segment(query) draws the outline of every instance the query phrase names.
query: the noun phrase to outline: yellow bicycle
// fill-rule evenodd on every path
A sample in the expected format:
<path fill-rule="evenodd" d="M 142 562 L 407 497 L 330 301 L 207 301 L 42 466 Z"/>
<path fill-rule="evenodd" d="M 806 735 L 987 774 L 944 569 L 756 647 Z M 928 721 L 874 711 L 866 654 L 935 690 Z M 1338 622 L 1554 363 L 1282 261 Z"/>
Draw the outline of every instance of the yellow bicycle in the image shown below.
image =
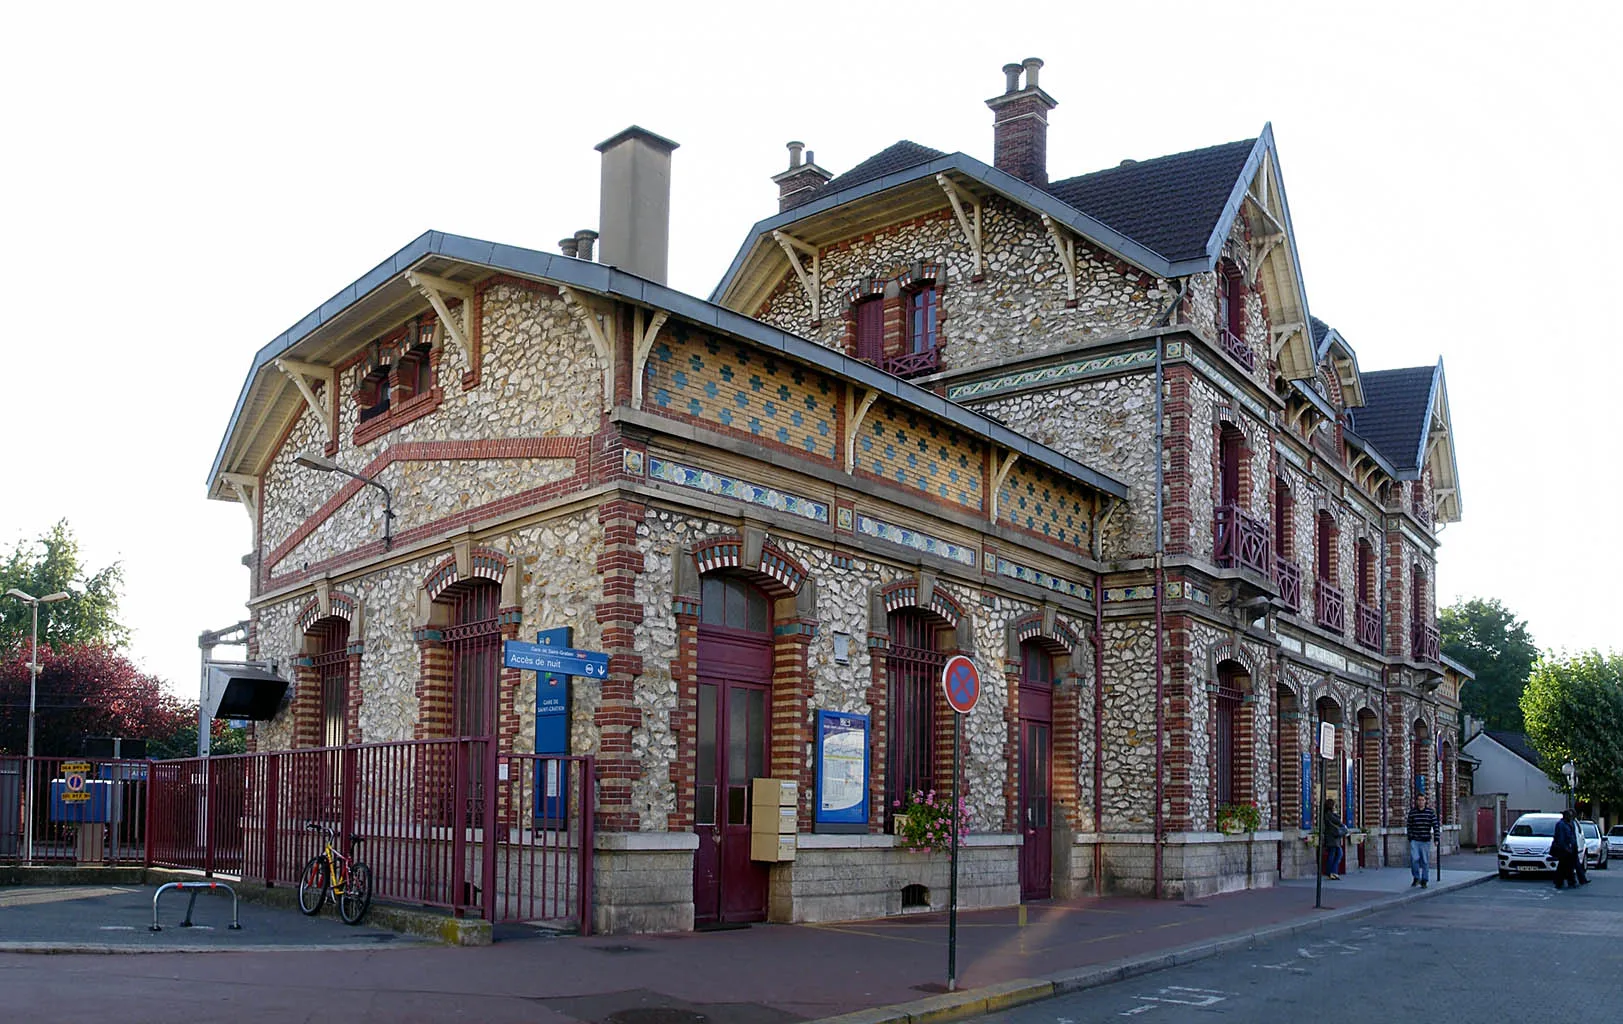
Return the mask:
<path fill-rule="evenodd" d="M 372 895 L 372 875 L 367 863 L 343 853 L 336 847 L 337 831 L 330 826 L 309 821 L 305 830 L 324 833 L 323 850 L 306 863 L 299 876 L 298 901 L 301 911 L 308 916 L 315 916 L 327 902 L 337 903 L 340 916 L 346 924 L 354 925 L 359 923 L 369 908 Z M 350 836 L 352 849 L 363 841 L 360 836 Z"/>

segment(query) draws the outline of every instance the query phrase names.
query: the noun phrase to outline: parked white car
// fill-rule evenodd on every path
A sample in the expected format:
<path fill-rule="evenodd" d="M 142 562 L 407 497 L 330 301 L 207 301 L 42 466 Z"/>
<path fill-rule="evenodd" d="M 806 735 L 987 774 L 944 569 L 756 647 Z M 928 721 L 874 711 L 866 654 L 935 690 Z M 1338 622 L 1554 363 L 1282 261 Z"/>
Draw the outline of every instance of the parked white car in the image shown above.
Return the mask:
<path fill-rule="evenodd" d="M 1556 824 L 1562 815 L 1553 813 L 1529 813 L 1519 817 L 1501 840 L 1498 850 L 1498 870 L 1501 878 L 1528 873 L 1552 873 L 1556 871 L 1557 861 L 1550 851 Z"/>
<path fill-rule="evenodd" d="M 1603 870 L 1608 869 L 1609 855 L 1609 843 L 1606 837 L 1602 835 L 1596 822 L 1589 820 L 1583 820 L 1578 823 L 1585 847 L 1585 866 Z"/>

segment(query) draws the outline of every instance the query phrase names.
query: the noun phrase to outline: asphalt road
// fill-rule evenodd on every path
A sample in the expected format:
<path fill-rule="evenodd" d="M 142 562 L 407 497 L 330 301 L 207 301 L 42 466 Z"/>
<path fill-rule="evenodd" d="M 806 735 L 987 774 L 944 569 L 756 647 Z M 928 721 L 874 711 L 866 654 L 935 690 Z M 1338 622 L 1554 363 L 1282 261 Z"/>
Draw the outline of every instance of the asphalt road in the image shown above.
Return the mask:
<path fill-rule="evenodd" d="M 1314 1024 L 1481 1021 L 1592 1022 L 1615 1015 L 1623 989 L 1623 870 L 1591 871 L 1592 885 L 1558 893 L 1547 879 L 1497 880 L 1269 945 L 1006 1011 L 987 1018 L 1000 1024 L 1071 1024 L 1127 1018 L 1150 1024 L 1187 1024 L 1225 1019 L 1240 1022 L 1303 1021 Z"/>

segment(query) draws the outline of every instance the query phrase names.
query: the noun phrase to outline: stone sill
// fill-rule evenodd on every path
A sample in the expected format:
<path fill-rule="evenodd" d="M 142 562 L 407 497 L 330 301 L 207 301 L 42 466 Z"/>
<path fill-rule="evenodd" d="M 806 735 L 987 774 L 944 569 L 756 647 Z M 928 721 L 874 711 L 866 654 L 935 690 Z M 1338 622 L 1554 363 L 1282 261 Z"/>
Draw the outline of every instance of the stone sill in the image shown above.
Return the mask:
<path fill-rule="evenodd" d="M 1192 845 L 1229 843 L 1242 841 L 1269 842 L 1282 841 L 1284 833 L 1277 831 L 1258 831 L 1254 833 L 1227 834 L 1216 832 L 1184 832 L 1168 833 L 1164 836 L 1163 845 Z M 1154 836 L 1149 833 L 1081 833 L 1074 835 L 1072 846 L 1110 845 L 1154 845 Z"/>
<path fill-rule="evenodd" d="M 802 833 L 797 836 L 797 848 L 802 849 L 885 849 L 898 847 L 897 836 L 885 834 L 812 834 Z M 1021 846 L 1024 837 L 1014 834 L 971 834 L 964 836 L 963 848 L 989 848 Z"/>
<path fill-rule="evenodd" d="M 659 852 L 690 851 L 698 849 L 698 834 L 690 832 L 619 832 L 615 833 L 599 833 L 594 836 L 594 848 L 599 851 L 644 851 Z"/>

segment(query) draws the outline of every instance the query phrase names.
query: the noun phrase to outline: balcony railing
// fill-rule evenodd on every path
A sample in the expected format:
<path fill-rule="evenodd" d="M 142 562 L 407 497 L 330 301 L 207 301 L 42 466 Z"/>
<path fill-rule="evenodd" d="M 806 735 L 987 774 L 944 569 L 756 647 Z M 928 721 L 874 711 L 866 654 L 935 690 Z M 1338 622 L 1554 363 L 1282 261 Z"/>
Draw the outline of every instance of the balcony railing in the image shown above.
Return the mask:
<path fill-rule="evenodd" d="M 1380 651 L 1382 646 L 1380 611 L 1373 607 L 1358 601 L 1355 608 L 1356 642 L 1372 650 Z"/>
<path fill-rule="evenodd" d="M 1292 611 L 1298 611 L 1301 606 L 1301 572 L 1297 563 L 1280 556 L 1275 559 L 1274 579 L 1279 588 L 1281 601 Z"/>
<path fill-rule="evenodd" d="M 1215 561 L 1221 567 L 1247 569 L 1266 578 L 1271 574 L 1273 567 L 1269 530 L 1263 521 L 1246 515 L 1235 504 L 1216 508 L 1214 541 Z"/>
<path fill-rule="evenodd" d="M 1432 524 L 1431 511 L 1426 496 L 1421 488 L 1416 486 L 1413 491 L 1410 504 L 1412 513 L 1418 521 L 1428 526 Z"/>
<path fill-rule="evenodd" d="M 1315 586 L 1316 598 L 1316 622 L 1322 627 L 1337 633 L 1343 633 L 1345 629 L 1345 599 L 1342 591 L 1323 579 L 1318 579 Z"/>
<path fill-rule="evenodd" d="M 939 363 L 937 350 L 933 347 L 920 352 L 909 353 L 885 359 L 882 367 L 885 371 L 902 378 L 909 378 L 937 371 Z"/>
<path fill-rule="evenodd" d="M 1254 355 L 1249 343 L 1225 329 L 1219 332 L 1219 345 L 1228 354 L 1248 370 L 1252 370 L 1254 366 Z"/>
<path fill-rule="evenodd" d="M 1423 620 L 1417 619 L 1412 622 L 1411 634 L 1413 658 L 1418 661 L 1440 662 L 1440 630 Z"/>

